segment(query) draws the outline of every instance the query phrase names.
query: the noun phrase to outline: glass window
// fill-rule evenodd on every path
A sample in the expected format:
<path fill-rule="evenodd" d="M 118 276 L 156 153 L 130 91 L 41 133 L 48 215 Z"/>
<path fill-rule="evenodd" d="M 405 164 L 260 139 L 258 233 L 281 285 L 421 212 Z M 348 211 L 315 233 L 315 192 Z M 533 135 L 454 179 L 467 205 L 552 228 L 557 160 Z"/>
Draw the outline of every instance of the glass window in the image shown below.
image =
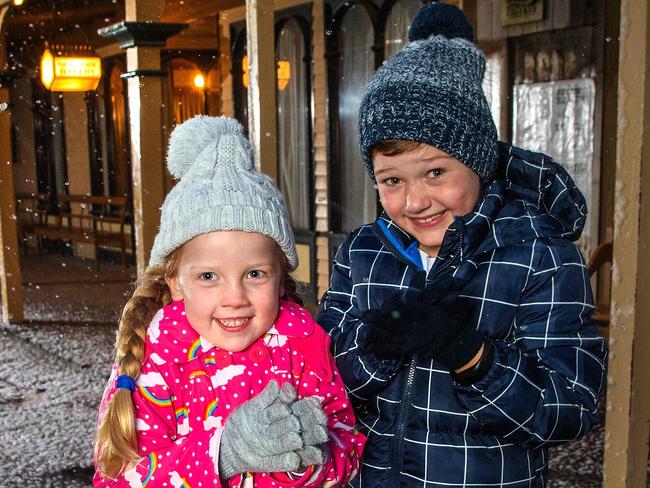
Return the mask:
<path fill-rule="evenodd" d="M 53 93 L 45 89 L 39 81 L 32 79 L 32 95 L 35 137 L 35 146 L 37 187 L 38 193 L 50 193 L 54 202 L 57 195 L 67 193 L 67 171 L 63 107 L 63 93 Z"/>
<path fill-rule="evenodd" d="M 386 21 L 385 34 L 385 59 L 389 58 L 408 43 L 408 29 L 413 18 L 422 5 L 421 0 L 398 0 L 391 9 Z"/>
<path fill-rule="evenodd" d="M 206 113 L 206 76 L 198 68 L 195 64 L 185 59 L 179 58 L 171 60 L 173 122 L 174 125 L 179 124 L 193 116 Z"/>
<path fill-rule="evenodd" d="M 502 129 L 500 125 L 502 108 L 501 102 L 502 82 L 505 66 L 505 57 L 503 51 L 496 51 L 486 56 L 486 65 L 483 83 L 483 90 L 486 96 L 497 130 L 498 137 L 502 138 Z"/>
<path fill-rule="evenodd" d="M 110 75 L 108 87 L 109 92 L 107 109 L 108 115 L 107 120 L 108 132 L 113 144 L 106 144 L 109 149 L 108 157 L 109 163 L 109 186 L 111 195 L 131 195 L 130 162 L 127 119 L 126 121 L 126 97 L 124 81 L 121 77 L 123 70 L 118 66 L 113 66 Z"/>
<path fill-rule="evenodd" d="M 361 160 L 358 139 L 358 111 L 365 87 L 374 70 L 373 29 L 370 17 L 364 8 L 355 4 L 344 15 L 339 34 L 338 116 L 338 157 L 334 159 L 336 167 L 331 181 L 335 196 L 332 210 L 335 224 L 335 231 L 345 233 L 350 232 L 360 225 L 373 221 L 377 214 L 377 203 L 374 185 L 368 176 Z"/>
<path fill-rule="evenodd" d="M 232 48 L 233 52 L 232 57 L 233 94 L 234 100 L 234 112 L 235 118 L 239 121 L 243 128 L 246 135 L 248 134 L 248 76 L 245 72 L 247 60 L 246 31 L 244 28 L 234 39 Z"/>
<path fill-rule="evenodd" d="M 278 159 L 280 188 L 285 198 L 293 226 L 298 229 L 311 229 L 310 209 L 310 168 L 311 164 L 309 104 L 305 41 L 302 31 L 296 20 L 291 19 L 283 27 L 279 35 L 276 48 L 276 59 L 278 63 L 277 82 Z"/>

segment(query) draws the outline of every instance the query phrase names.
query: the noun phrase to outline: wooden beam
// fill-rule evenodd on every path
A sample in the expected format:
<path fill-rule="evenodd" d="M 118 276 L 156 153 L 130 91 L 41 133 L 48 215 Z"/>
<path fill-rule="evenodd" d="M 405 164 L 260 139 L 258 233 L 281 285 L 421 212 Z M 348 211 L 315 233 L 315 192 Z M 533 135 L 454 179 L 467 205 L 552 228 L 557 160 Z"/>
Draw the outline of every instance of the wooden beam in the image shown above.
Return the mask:
<path fill-rule="evenodd" d="M 129 111 L 129 125 L 133 189 L 133 205 L 136 248 L 135 252 L 138 276 L 142 275 L 148 263 L 149 255 L 159 226 L 160 210 L 164 197 L 164 180 L 165 168 L 163 150 L 162 118 L 161 109 L 163 105 L 162 88 L 162 77 L 154 75 L 161 70 L 160 48 L 135 46 L 127 49 L 127 72 L 135 74 L 127 79 L 127 91 Z M 127 0 L 125 8 L 126 12 L 126 21 L 147 22 L 160 22 L 163 0 Z"/>
<path fill-rule="evenodd" d="M 604 488 L 646 488 L 647 479 L 648 447 L 650 411 L 650 389 L 647 384 L 650 373 L 650 363 L 647 358 L 650 347 L 650 328 L 647 323 L 650 312 L 650 268 L 647 263 L 650 252 L 650 71 L 650 10 L 646 0 L 621 0 L 619 66 L 617 143 L 614 230 L 610 340 L 604 466 Z"/>
<path fill-rule="evenodd" d="M 246 5 L 229 8 L 219 9 L 220 21 L 225 24 L 228 24 L 245 20 L 246 16 Z M 313 0 L 274 0 L 274 11 L 281 10 L 305 4 L 310 4 Z"/>
<path fill-rule="evenodd" d="M 249 138 L 254 150 L 255 161 L 259 168 L 277 182 L 278 173 L 277 162 L 276 81 L 276 74 L 273 0 L 246 0 L 247 47 L 249 82 L 248 96 Z"/>
<path fill-rule="evenodd" d="M 325 0 L 314 0 L 312 6 L 312 86 L 313 112 L 314 178 L 316 217 L 316 231 L 325 232 L 330 229 L 329 217 L 328 180 L 329 149 L 328 142 L 328 96 L 327 67 L 325 49 Z M 316 242 L 316 248 L 317 298 L 323 295 L 329 284 L 330 274 L 329 251 L 329 242 L 327 238 L 317 237 Z"/>
<path fill-rule="evenodd" d="M 22 323 L 24 319 L 23 308 L 22 284 L 17 233 L 15 199 L 13 176 L 13 163 L 11 137 L 11 119 L 9 93 L 8 86 L 0 84 L 0 104 L 7 104 L 4 110 L 0 110 L 0 294 L 2 298 L 2 322 Z M 6 42 L 0 42 L 0 71 L 6 70 Z M 2 7 L 0 11 L 0 38 L 4 39 L 3 23 L 8 7 Z"/>
<path fill-rule="evenodd" d="M 304 4 L 308 4 L 312 3 L 312 0 L 274 0 L 274 10 L 276 11 L 294 7 L 299 6 Z"/>

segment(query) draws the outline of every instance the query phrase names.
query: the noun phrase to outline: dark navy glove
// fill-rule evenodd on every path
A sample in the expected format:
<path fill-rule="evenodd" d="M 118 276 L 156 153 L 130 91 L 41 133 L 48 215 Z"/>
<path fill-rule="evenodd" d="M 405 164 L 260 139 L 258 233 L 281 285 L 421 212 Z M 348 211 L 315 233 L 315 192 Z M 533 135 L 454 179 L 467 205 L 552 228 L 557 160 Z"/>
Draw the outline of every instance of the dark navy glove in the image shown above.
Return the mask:
<path fill-rule="evenodd" d="M 371 353 L 382 359 L 399 358 L 409 354 L 415 354 L 423 358 L 433 358 L 451 371 L 461 368 L 472 360 L 480 350 L 484 340 L 482 334 L 475 330 L 457 300 L 458 292 L 453 291 L 436 302 L 431 302 L 435 293 L 441 294 L 437 286 L 435 290 L 424 289 L 420 300 L 395 296 L 385 302 L 379 310 L 369 310 L 360 318 L 367 326 L 367 332 L 362 349 L 364 353 Z"/>

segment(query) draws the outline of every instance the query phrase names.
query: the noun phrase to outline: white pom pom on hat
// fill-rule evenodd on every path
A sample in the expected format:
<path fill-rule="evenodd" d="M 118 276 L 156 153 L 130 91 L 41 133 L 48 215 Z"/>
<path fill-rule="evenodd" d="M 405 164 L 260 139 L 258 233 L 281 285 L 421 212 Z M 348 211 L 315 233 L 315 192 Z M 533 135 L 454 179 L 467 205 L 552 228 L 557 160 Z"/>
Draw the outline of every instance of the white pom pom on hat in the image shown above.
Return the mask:
<path fill-rule="evenodd" d="M 167 166 L 171 175 L 180 180 L 197 160 L 200 154 L 210 146 L 216 145 L 223 136 L 232 136 L 240 138 L 244 138 L 242 129 L 238 121 L 224 116 L 214 117 L 198 115 L 180 124 L 172 131 L 169 141 L 167 159 Z M 247 169 L 252 169 L 252 160 L 248 160 L 251 165 Z"/>
<path fill-rule="evenodd" d="M 166 164 L 171 174 L 179 180 L 166 197 L 162 207 L 160 227 L 152 248 L 149 266 L 159 266 L 171 252 L 197 235 L 215 231 L 237 230 L 263 234 L 275 240 L 286 256 L 291 270 L 295 269 L 298 264 L 294 235 L 290 224 L 288 212 L 281 194 L 271 179 L 255 169 L 251 148 L 236 120 L 225 117 L 197 116 L 176 126 L 170 137 Z"/>

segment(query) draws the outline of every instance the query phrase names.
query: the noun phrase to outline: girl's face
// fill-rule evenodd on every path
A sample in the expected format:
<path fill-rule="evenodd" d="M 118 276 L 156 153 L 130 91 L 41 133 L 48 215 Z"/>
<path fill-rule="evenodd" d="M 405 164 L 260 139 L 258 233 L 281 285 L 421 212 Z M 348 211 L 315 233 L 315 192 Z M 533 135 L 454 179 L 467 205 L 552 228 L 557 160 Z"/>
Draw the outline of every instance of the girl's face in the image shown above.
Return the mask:
<path fill-rule="evenodd" d="M 413 151 L 391 156 L 376 154 L 373 159 L 373 164 L 380 200 L 389 217 L 399 226 L 414 237 L 419 243 L 419 248 L 432 257 L 437 256 L 446 230 L 453 221 L 455 215 L 462 216 L 472 211 L 478 201 L 481 185 L 479 176 L 468 167 L 448 154 L 430 145 L 422 144 L 419 148 Z"/>
<path fill-rule="evenodd" d="M 173 300 L 184 300 L 186 317 L 194 330 L 213 345 L 225 350 L 236 352 L 244 350 L 268 330 L 277 317 L 280 297 L 284 294 L 283 280 L 284 272 L 279 249 L 275 241 L 261 234 L 238 231 L 218 231 L 196 236 L 181 247 L 176 277 L 166 279 Z"/>

